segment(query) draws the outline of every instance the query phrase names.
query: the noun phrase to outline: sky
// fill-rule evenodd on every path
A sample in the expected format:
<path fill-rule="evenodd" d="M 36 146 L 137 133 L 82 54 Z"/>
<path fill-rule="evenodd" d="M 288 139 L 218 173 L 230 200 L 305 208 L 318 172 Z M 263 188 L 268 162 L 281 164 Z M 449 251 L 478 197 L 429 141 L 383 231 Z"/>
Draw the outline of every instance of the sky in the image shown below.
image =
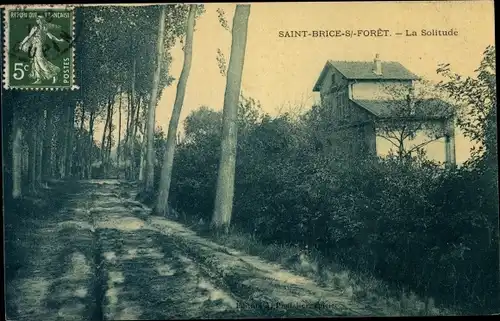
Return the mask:
<path fill-rule="evenodd" d="M 242 87 L 242 93 L 261 102 L 264 111 L 276 115 L 280 108 L 288 105 L 309 107 L 320 98 L 312 92 L 312 88 L 327 60 L 353 60 L 372 61 L 377 52 L 381 60 L 398 61 L 411 71 L 428 80 L 439 81 L 436 70 L 439 63 L 450 63 L 454 72 L 472 77 L 481 60 L 483 52 L 488 45 L 494 44 L 494 30 L 493 1 L 452 1 L 418 2 L 409 2 L 329 3 L 255 3 L 251 5 Z M 205 4 L 205 13 L 197 20 L 194 34 L 192 63 L 180 122 L 192 111 L 203 105 L 222 110 L 225 85 L 225 79 L 219 72 L 216 59 L 218 47 L 229 61 L 231 38 L 231 33 L 219 25 L 216 9 L 221 7 L 226 13 L 226 18 L 231 27 L 235 4 Z M 389 30 L 391 37 L 372 37 L 286 38 L 278 36 L 280 31 L 305 30 L 309 32 L 316 30 L 358 30 L 378 29 Z M 156 112 L 156 124 L 167 130 L 175 96 L 177 82 L 163 90 Z M 396 36 L 395 32 L 417 31 L 420 35 L 421 29 L 457 30 L 458 36 L 418 36 L 414 37 Z M 458 131 L 456 141 L 457 162 L 462 162 L 469 157 L 470 144 Z M 176 79 L 180 76 L 183 60 L 183 51 L 179 45 L 172 50 L 173 60 L 170 72 Z"/>

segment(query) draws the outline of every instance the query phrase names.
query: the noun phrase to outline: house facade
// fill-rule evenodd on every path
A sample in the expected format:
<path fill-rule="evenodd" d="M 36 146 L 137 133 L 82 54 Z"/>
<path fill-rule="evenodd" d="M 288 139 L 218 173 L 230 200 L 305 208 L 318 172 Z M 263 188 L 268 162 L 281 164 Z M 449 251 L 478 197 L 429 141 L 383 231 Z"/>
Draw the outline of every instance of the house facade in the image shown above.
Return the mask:
<path fill-rule="evenodd" d="M 396 133 L 401 126 L 401 137 L 405 137 L 404 128 L 412 128 L 415 133 L 404 140 L 404 146 L 410 150 L 416 146 L 422 146 L 432 159 L 449 164 L 455 164 L 455 150 L 453 118 L 450 114 L 442 112 L 446 103 L 436 99 L 412 99 L 415 82 L 420 78 L 411 72 L 398 62 L 392 62 L 380 61 L 378 54 L 373 61 L 327 61 L 313 89 L 314 92 L 319 92 L 322 106 L 328 109 L 335 121 L 336 129 L 332 131 L 333 136 L 341 132 L 345 135 L 341 140 L 347 145 L 350 151 L 358 155 L 377 155 L 382 156 L 395 147 L 394 143 L 387 132 L 388 124 L 400 124 L 393 129 Z M 429 137 L 429 131 L 425 128 L 442 128 L 442 137 Z M 414 113 L 413 109 L 424 112 Z M 399 97 L 403 93 L 403 98 Z"/>

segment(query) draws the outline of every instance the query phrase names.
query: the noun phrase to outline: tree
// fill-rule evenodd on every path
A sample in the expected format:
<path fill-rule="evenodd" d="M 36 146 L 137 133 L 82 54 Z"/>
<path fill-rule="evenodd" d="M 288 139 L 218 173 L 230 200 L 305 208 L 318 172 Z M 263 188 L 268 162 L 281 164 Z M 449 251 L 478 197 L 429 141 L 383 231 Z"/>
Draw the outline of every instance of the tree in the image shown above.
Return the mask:
<path fill-rule="evenodd" d="M 152 85 L 151 96 L 147 113 L 147 140 L 146 163 L 146 169 L 145 190 L 148 192 L 152 191 L 154 182 L 154 160 L 153 141 L 154 135 L 155 113 L 156 106 L 158 98 L 159 84 L 160 80 L 161 64 L 163 53 L 164 26 L 165 24 L 165 6 L 162 7 L 159 19 L 159 26 L 157 40 L 157 64 Z"/>
<path fill-rule="evenodd" d="M 118 110 L 119 114 L 118 125 L 118 131 L 117 150 L 117 167 L 120 171 L 120 167 L 121 147 L 121 133 L 122 113 L 122 97 L 123 95 L 121 91 L 119 91 L 119 103 Z"/>
<path fill-rule="evenodd" d="M 389 98 L 383 102 L 388 106 L 387 113 L 376 119 L 375 123 L 377 135 L 391 143 L 396 149 L 396 155 L 401 160 L 406 158 L 414 154 L 423 152 L 423 147 L 449 134 L 450 126 L 454 126 L 453 118 L 455 114 L 454 106 L 442 100 L 439 90 L 430 83 L 423 81 L 409 88 L 405 86 L 386 86 L 385 90 Z M 425 134 L 425 138 L 415 144 L 410 144 L 419 134 Z"/>
<path fill-rule="evenodd" d="M 106 150 L 105 172 L 105 173 L 109 173 L 109 169 L 111 164 L 110 154 L 111 155 L 112 140 L 113 124 L 112 126 L 113 121 L 114 109 L 114 101 L 115 97 L 113 96 L 111 99 L 110 109 L 111 107 L 110 116 L 111 116 L 109 121 L 107 145 Z"/>
<path fill-rule="evenodd" d="M 12 197 L 15 199 L 21 197 L 22 193 L 22 139 L 23 137 L 21 116 L 19 111 L 13 111 L 13 124 L 12 128 L 13 130 L 12 137 L 13 135 L 12 150 L 12 179 L 13 183 L 12 192 Z"/>
<path fill-rule="evenodd" d="M 43 180 L 45 181 L 52 176 L 52 166 L 51 162 L 52 158 L 52 151 L 53 129 L 53 119 L 52 114 L 53 112 L 52 107 L 48 106 L 46 110 L 46 131 L 44 137 L 44 147 L 42 167 L 43 169 Z"/>
<path fill-rule="evenodd" d="M 482 160 L 487 160 L 495 169 L 497 165 L 497 137 L 496 131 L 497 112 L 496 89 L 496 55 L 495 46 L 488 46 L 483 54 L 483 59 L 478 69 L 476 78 L 470 77 L 463 77 L 451 71 L 450 64 L 443 64 L 439 66 L 437 72 L 446 78 L 438 85 L 454 99 L 462 107 L 458 116 L 457 123 L 466 137 L 472 140 L 476 145 L 472 151 L 472 163 Z"/>
<path fill-rule="evenodd" d="M 215 137 L 220 141 L 222 126 L 222 113 L 213 110 L 206 106 L 202 106 L 199 108 L 191 112 L 184 121 L 185 140 L 184 141 L 189 144 L 196 144 L 200 145 L 208 139 Z"/>
<path fill-rule="evenodd" d="M 184 61 L 183 66 L 177 87 L 176 96 L 167 134 L 166 148 L 161 173 L 159 192 L 155 211 L 159 214 L 164 214 L 168 207 L 168 199 L 172 174 L 172 170 L 176 141 L 177 130 L 184 99 L 187 81 L 188 79 L 191 66 L 193 38 L 195 19 L 196 5 L 190 5 L 189 13 L 186 25 L 186 39 L 184 49 Z"/>
<path fill-rule="evenodd" d="M 92 163 L 93 159 L 92 155 L 93 155 L 92 151 L 95 143 L 94 142 L 94 131 L 95 115 L 95 111 L 93 108 L 90 112 L 89 127 L 88 136 L 87 140 L 88 142 L 87 146 L 88 158 L 86 169 L 86 178 L 90 179 L 91 177 L 92 179 Z"/>
<path fill-rule="evenodd" d="M 36 164 L 36 186 L 39 187 L 42 185 L 43 158 L 45 153 L 44 150 L 44 138 L 47 134 L 46 127 L 46 107 L 45 108 L 40 108 L 40 111 L 38 113 L 39 122 L 36 126 L 37 137 L 36 146 L 37 161 Z"/>
<path fill-rule="evenodd" d="M 135 145 L 134 132 L 135 124 L 137 121 L 135 118 L 135 110 L 138 106 L 136 107 L 135 101 L 136 91 L 136 59 L 134 56 L 132 64 L 132 74 L 129 101 L 130 108 L 129 127 L 127 130 L 129 157 L 130 160 L 128 168 L 128 177 L 129 179 L 133 177 L 134 159 L 134 149 Z"/>
<path fill-rule="evenodd" d="M 236 155 L 237 139 L 237 115 L 245 53 L 247 38 L 248 20 L 250 13 L 250 5 L 237 5 L 235 11 L 233 19 L 231 52 L 227 74 L 226 87 L 224 99 L 223 114 L 223 127 L 221 147 L 221 156 L 219 165 L 216 194 L 212 222 L 213 228 L 228 231 L 231 217 L 233 203 Z"/>
<path fill-rule="evenodd" d="M 483 54 L 483 58 L 478 69 L 476 78 L 470 77 L 465 78 L 451 71 L 450 64 L 443 64 L 438 68 L 437 72 L 446 78 L 439 85 L 457 102 L 462 106 L 457 122 L 465 136 L 472 140 L 476 144 L 472 149 L 471 159 L 465 163 L 465 167 L 470 167 L 484 179 L 485 186 L 481 186 L 482 193 L 488 193 L 484 199 L 496 199 L 494 207 L 498 210 L 498 167 L 497 122 L 496 69 L 496 53 L 495 46 L 488 46 Z M 497 276 L 498 288 L 498 294 L 497 301 L 500 302 L 500 240 L 498 226 L 498 212 L 494 213 L 489 212 L 497 232 L 498 248 L 498 272 Z"/>
<path fill-rule="evenodd" d="M 134 180 L 137 176 L 136 169 L 136 165 L 137 137 L 137 130 L 141 121 L 140 117 L 141 105 L 141 96 L 139 95 L 135 104 L 135 114 L 134 119 L 136 120 L 132 123 L 130 145 L 130 152 L 131 152 L 130 156 L 131 162 L 130 161 L 129 178 Z"/>
<path fill-rule="evenodd" d="M 102 136 L 101 145 L 101 163 L 104 169 L 106 166 L 106 151 L 107 149 L 106 138 L 110 136 L 107 134 L 110 129 L 110 124 L 112 117 L 112 101 L 111 97 L 108 97 L 107 105 L 105 122 L 104 129 Z"/>

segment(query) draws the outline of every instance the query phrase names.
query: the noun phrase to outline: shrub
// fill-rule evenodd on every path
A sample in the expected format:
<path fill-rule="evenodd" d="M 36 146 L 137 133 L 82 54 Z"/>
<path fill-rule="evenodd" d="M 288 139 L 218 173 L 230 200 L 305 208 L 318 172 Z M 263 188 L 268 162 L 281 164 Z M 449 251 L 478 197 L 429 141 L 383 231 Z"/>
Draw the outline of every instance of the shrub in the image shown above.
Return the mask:
<path fill-rule="evenodd" d="M 493 305 L 497 286 L 497 238 L 497 210 L 496 183 L 491 179 L 492 172 L 463 168 L 443 169 L 422 159 L 416 158 L 402 161 L 396 158 L 369 160 L 346 161 L 341 154 L 318 152 L 304 122 L 291 120 L 286 116 L 255 118 L 239 133 L 234 203 L 232 223 L 236 228 L 249 233 L 267 244 L 295 244 L 317 250 L 360 272 L 368 272 L 387 281 L 396 288 L 410 288 L 421 295 L 435 297 L 438 303 L 465 307 L 471 311 L 484 311 L 484 307 Z M 192 217 L 210 220 L 213 208 L 219 152 L 220 132 L 212 126 L 210 130 L 196 131 L 196 139 L 186 140 L 178 146 L 175 158 L 172 191 L 172 205 Z"/>

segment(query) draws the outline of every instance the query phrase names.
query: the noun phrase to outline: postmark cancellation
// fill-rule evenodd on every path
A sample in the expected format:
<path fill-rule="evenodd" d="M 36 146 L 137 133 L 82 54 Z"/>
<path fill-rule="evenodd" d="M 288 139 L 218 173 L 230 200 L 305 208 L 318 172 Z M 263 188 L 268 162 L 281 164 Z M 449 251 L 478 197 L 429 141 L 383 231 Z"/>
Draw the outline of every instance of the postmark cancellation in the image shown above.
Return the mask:
<path fill-rule="evenodd" d="M 3 10 L 4 36 L 4 70 L 3 81 L 5 89 L 38 90 L 70 90 L 78 88 L 75 84 L 74 12 L 74 8 L 67 6 L 61 7 L 49 6 L 45 7 L 19 6 L 17 7 L 8 7 Z"/>

